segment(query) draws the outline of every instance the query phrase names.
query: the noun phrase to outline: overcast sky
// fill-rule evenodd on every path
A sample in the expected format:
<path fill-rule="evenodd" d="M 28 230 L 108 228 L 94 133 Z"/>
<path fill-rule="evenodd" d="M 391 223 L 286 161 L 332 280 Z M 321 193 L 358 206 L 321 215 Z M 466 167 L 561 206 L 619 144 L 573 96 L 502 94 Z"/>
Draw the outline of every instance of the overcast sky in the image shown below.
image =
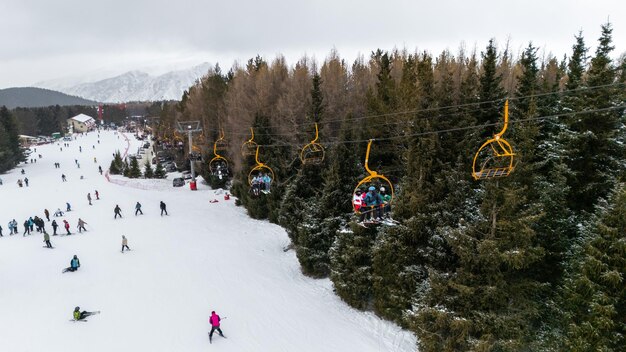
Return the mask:
<path fill-rule="evenodd" d="M 395 47 L 424 50 L 437 54 L 448 47 L 455 54 L 462 43 L 469 49 L 483 50 L 490 38 L 495 38 L 502 48 L 508 39 L 515 54 L 530 41 L 537 46 L 560 57 L 571 52 L 575 34 L 581 29 L 593 54 L 602 23 L 612 22 L 616 57 L 626 51 L 626 0 L 526 0 L 522 1 L 484 0 L 384 0 L 319 0 L 315 1 L 287 0 L 221 0 L 0 0 L 0 88 L 31 85 L 35 82 L 67 77 L 100 78 L 139 68 L 155 74 L 204 62 L 219 63 L 226 70 L 235 60 L 242 61 L 259 54 L 270 60 L 278 53 L 284 54 L 291 65 L 305 53 L 322 61 L 334 47 L 344 59 L 351 61 L 360 53 L 368 55 L 375 48 L 391 49 Z"/>

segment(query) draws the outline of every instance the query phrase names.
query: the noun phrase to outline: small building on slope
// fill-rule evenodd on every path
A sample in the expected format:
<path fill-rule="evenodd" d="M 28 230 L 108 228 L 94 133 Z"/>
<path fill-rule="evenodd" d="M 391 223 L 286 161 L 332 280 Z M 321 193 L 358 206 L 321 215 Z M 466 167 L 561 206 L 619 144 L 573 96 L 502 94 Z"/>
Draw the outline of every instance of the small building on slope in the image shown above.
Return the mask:
<path fill-rule="evenodd" d="M 67 120 L 68 124 L 70 128 L 74 133 L 85 132 L 92 130 L 96 127 L 96 122 L 94 118 L 90 116 L 83 114 L 79 114 Z"/>

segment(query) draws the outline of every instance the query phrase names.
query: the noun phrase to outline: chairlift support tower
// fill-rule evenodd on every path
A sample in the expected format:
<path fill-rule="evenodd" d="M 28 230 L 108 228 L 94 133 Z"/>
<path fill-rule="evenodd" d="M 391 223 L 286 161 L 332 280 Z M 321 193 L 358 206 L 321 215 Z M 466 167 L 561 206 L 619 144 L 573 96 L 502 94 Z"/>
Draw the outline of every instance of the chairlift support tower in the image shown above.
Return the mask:
<path fill-rule="evenodd" d="M 191 159 L 193 144 L 192 137 L 194 133 L 202 132 L 201 121 L 179 121 L 175 124 L 177 124 L 177 131 L 181 133 L 188 133 L 189 154 L 192 180 L 195 184 L 196 179 L 194 167 L 194 163 Z"/>

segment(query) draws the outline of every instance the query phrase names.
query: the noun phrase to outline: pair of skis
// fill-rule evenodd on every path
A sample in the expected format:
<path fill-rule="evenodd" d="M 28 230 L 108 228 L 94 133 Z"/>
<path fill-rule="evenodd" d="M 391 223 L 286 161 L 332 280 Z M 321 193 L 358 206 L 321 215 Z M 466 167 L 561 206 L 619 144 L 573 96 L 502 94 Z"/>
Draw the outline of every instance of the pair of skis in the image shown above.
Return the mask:
<path fill-rule="evenodd" d="M 361 222 L 357 222 L 357 224 L 363 227 L 368 228 L 371 226 L 376 226 L 381 225 L 394 226 L 398 224 L 399 224 L 399 222 L 390 218 L 385 218 L 381 220 L 366 220 Z"/>
<path fill-rule="evenodd" d="M 208 334 L 209 334 L 209 339 L 211 345 L 212 343 L 212 336 L 210 335 L 210 331 Z M 225 338 L 227 337 L 222 334 L 220 334 L 221 337 Z"/>

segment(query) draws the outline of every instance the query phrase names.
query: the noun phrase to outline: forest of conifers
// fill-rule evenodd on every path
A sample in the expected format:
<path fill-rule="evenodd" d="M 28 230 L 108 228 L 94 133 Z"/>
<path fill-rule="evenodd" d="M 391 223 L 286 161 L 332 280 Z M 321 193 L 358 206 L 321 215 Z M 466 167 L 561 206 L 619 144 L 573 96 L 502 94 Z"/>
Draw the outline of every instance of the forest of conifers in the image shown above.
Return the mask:
<path fill-rule="evenodd" d="M 490 40 L 483 51 L 439 54 L 378 51 L 349 65 L 334 51 L 319 65 L 306 57 L 290 67 L 281 56 L 269 63 L 259 56 L 222 74 L 218 66 L 188 90 L 180 103 L 164 108 L 158 133 L 164 138 L 173 137 L 174 121 L 202 120 L 203 132 L 193 142 L 204 152 L 203 173 L 214 186 L 222 182 L 208 173 L 206 163 L 213 155 L 212 146 L 222 128 L 230 147 L 225 155 L 233 171 L 232 191 L 253 218 L 266 218 L 286 228 L 304 273 L 313 277 L 330 277 L 338 295 L 354 308 L 371 310 L 416 332 L 420 351 L 617 351 L 624 347 L 626 328 L 626 191 L 623 185 L 625 153 L 626 59 L 613 60 L 611 26 L 606 23 L 593 53 L 581 33 L 574 37 L 572 51 L 566 58 L 538 57 L 538 49 L 530 43 L 517 59 Z M 374 139 L 368 166 L 391 179 L 396 189 L 392 212 L 399 225 L 364 228 L 353 223 L 351 200 L 354 187 L 363 176 L 367 140 Z M 476 181 L 471 176 L 473 156 L 482 143 L 500 130 L 505 99 L 510 103 L 510 122 L 505 137 L 515 151 L 515 168 L 509 177 Z M 259 146 L 259 160 L 272 168 L 276 176 L 270 195 L 251 196 L 247 178 L 256 158 L 240 154 L 242 143 L 251 138 L 250 126 L 254 129 L 254 140 Z M 303 165 L 298 158 L 301 148 L 314 138 L 315 122 L 327 156 L 321 165 Z"/>
<path fill-rule="evenodd" d="M 223 73 L 218 65 L 184 94 L 180 102 L 164 104 L 156 134 L 162 139 L 174 139 L 175 121 L 201 120 L 203 130 L 193 141 L 205 157 L 197 165 L 212 186 L 222 186 L 225 180 L 211 176 L 207 165 L 221 129 L 229 145 L 224 153 L 232 173 L 231 191 L 251 217 L 273 221 L 286 229 L 305 275 L 330 278 L 338 295 L 350 305 L 393 321 L 417 334 L 419 351 L 621 351 L 626 344 L 626 189 L 623 183 L 626 169 L 626 56 L 615 60 L 611 24 L 605 24 L 592 52 L 581 32 L 573 39 L 572 50 L 565 58 L 541 57 L 531 42 L 517 58 L 491 40 L 482 50 L 440 53 L 377 50 L 348 64 L 334 51 L 321 63 L 305 57 L 290 67 L 281 56 L 269 62 L 258 56 Z M 368 167 L 388 177 L 396 188 L 391 212 L 398 225 L 362 227 L 355 224 L 351 201 L 355 186 L 366 174 L 363 163 L 368 140 L 374 139 Z M 479 147 L 502 128 L 504 104 L 508 98 L 510 122 L 504 137 L 513 146 L 515 167 L 510 176 L 476 181 L 472 177 L 472 160 Z M 270 194 L 251 195 L 247 174 L 255 164 L 255 156 L 242 156 L 241 145 L 252 136 L 259 147 L 259 159 L 276 172 Z M 325 159 L 321 165 L 303 165 L 298 157 L 302 147 L 314 138 L 316 122 L 319 128 L 319 141 L 325 148 Z"/>

